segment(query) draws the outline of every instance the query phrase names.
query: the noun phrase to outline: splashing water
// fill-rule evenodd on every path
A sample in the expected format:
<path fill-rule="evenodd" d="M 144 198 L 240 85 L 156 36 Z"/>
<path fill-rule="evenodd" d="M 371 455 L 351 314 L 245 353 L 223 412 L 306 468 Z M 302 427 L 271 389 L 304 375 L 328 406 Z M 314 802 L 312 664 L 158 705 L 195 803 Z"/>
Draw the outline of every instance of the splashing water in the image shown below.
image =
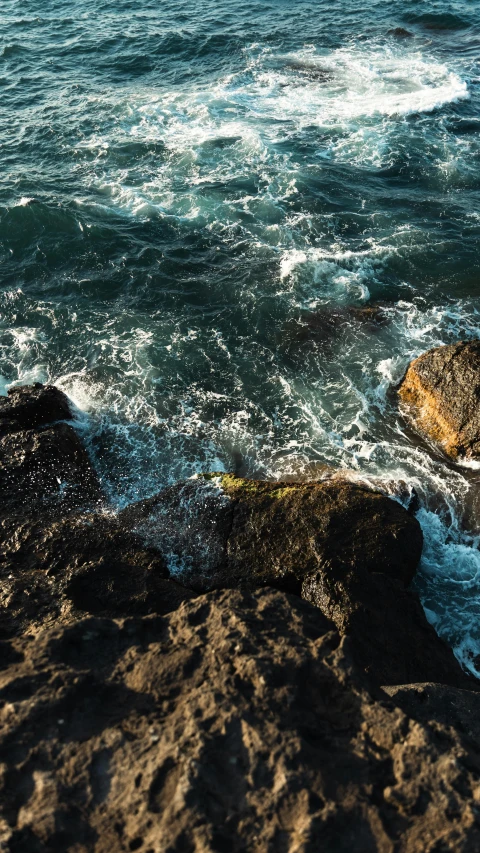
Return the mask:
<path fill-rule="evenodd" d="M 17 136 L 6 121 L 0 139 L 9 157 L 9 178 L 0 178 L 0 392 L 17 382 L 52 381 L 64 389 L 84 414 L 82 429 L 112 502 L 120 506 L 203 470 L 230 470 L 240 457 L 245 474 L 260 477 L 313 476 L 325 462 L 396 492 L 403 481 L 419 494 L 425 549 L 417 586 L 430 619 L 466 667 L 480 676 L 480 560 L 475 501 L 479 471 L 451 465 L 412 432 L 400 417 L 392 391 L 411 359 L 432 346 L 480 336 L 478 285 L 480 121 L 476 35 L 479 13 L 459 3 L 433 26 L 395 2 L 362 13 L 348 0 L 341 16 L 328 10 L 314 22 L 307 3 L 260 11 L 217 0 L 201 16 L 191 2 L 155 5 L 143 0 L 133 12 L 126 0 L 100 11 L 87 0 L 61 0 L 54 16 L 20 17 L 12 0 L 6 1 L 0 46 L 6 83 L 4 109 L 22 117 Z M 412 31 L 412 39 L 398 42 L 387 31 L 402 24 Z"/>

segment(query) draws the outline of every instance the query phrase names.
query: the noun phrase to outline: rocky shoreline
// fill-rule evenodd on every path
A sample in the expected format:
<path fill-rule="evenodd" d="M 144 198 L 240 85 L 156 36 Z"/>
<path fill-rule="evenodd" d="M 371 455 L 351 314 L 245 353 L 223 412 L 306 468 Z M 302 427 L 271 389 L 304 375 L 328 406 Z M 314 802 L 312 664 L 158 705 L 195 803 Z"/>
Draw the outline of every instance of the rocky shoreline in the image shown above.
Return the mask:
<path fill-rule="evenodd" d="M 421 556 L 423 534 L 413 513 L 385 494 L 328 470 L 316 482 L 262 482 L 215 472 L 174 485 L 116 514 L 108 507 L 100 483 L 75 428 L 69 399 L 55 387 L 37 385 L 13 389 L 0 402 L 0 483 L 2 487 L 0 561 L 2 604 L 0 627 L 0 851 L 142 851 L 146 853 L 218 851 L 430 851 L 480 849 L 480 743 L 478 682 L 463 672 L 453 654 L 428 623 L 417 595 L 409 588 Z M 448 455 L 474 455 L 478 394 L 471 377 L 464 382 L 463 409 L 454 392 L 467 368 L 479 377 L 477 342 L 434 350 L 412 364 L 398 392 L 405 408 L 430 440 L 439 441 Z"/>

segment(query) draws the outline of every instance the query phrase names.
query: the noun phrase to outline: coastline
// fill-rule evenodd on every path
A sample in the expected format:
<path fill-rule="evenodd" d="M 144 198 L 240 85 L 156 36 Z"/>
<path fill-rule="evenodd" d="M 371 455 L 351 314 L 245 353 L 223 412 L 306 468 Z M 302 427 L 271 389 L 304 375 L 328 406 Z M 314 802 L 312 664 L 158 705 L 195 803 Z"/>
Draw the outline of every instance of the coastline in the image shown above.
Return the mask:
<path fill-rule="evenodd" d="M 266 851 L 287 843 L 322 845 L 328 850 L 346 849 L 354 838 L 357 851 L 395 848 L 414 852 L 438 841 L 466 851 L 480 842 L 476 767 L 480 754 L 476 736 L 479 683 L 462 671 L 453 654 L 428 623 L 416 593 L 408 588 L 421 555 L 422 535 L 413 513 L 382 493 L 328 471 L 315 482 L 262 482 L 216 472 L 179 484 L 119 512 L 111 512 L 80 438 L 72 427 L 68 397 L 53 387 L 14 388 L 0 408 L 3 495 L 1 569 L 4 603 L 1 631 L 3 712 L 0 742 L 5 807 L 0 840 L 11 851 L 62 849 L 175 850 L 189 849 Z M 171 573 L 183 556 L 184 572 Z"/>

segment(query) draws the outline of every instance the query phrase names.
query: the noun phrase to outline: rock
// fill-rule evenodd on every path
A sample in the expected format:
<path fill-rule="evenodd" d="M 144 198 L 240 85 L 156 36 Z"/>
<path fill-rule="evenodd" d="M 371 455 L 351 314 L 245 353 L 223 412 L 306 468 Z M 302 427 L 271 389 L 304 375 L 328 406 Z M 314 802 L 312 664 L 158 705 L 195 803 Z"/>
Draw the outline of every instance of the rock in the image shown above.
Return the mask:
<path fill-rule="evenodd" d="M 410 365 L 398 391 L 400 398 L 419 430 L 442 447 L 446 454 L 453 457 L 480 458 L 480 339 L 432 349 L 413 361 Z"/>
<path fill-rule="evenodd" d="M 317 62 L 305 60 L 301 61 L 290 60 L 285 64 L 285 68 L 299 73 L 303 75 L 307 78 L 313 81 L 322 83 L 331 81 L 334 77 L 332 70 L 328 68 L 322 68 Z"/>
<path fill-rule="evenodd" d="M 218 588 L 271 586 L 303 596 L 334 621 L 339 630 L 354 640 L 353 653 L 358 664 L 378 682 L 384 684 L 433 680 L 459 687 L 471 685 L 471 679 L 463 673 L 452 652 L 427 621 L 417 595 L 406 589 L 413 579 L 422 549 L 422 534 L 418 521 L 396 501 L 361 484 L 342 479 L 339 474 L 315 483 L 278 483 L 247 480 L 231 475 L 210 475 L 175 485 L 153 498 L 128 508 L 119 515 L 123 526 L 132 528 L 149 545 L 160 549 L 176 579 L 199 592 Z"/>
<path fill-rule="evenodd" d="M 351 574 L 343 578 L 323 567 L 305 579 L 302 588 L 302 597 L 319 607 L 323 613 L 333 621 L 341 633 L 352 638 L 352 653 L 359 665 L 376 683 L 384 685 L 430 681 L 471 689 L 475 681 L 463 672 L 452 651 L 428 622 L 417 594 L 403 586 L 399 581 L 380 572 Z"/>
<path fill-rule="evenodd" d="M 103 499 L 100 484 L 91 464 L 87 453 L 75 430 L 64 422 L 34 430 L 16 431 L 0 438 L 0 487 L 3 498 L 0 515 L 16 511 L 33 513 L 44 511 L 37 506 L 43 506 L 48 502 L 56 504 L 63 512 L 82 506 L 99 504 Z"/>
<path fill-rule="evenodd" d="M 406 29 L 402 27 L 397 27 L 392 29 L 388 30 L 387 34 L 399 39 L 408 39 L 413 37 L 412 33 Z"/>
<path fill-rule="evenodd" d="M 0 673 L 0 691 L 3 702 L 0 719 L 0 829 L 4 847 L 13 853 L 56 850 L 68 853 L 144 850 L 156 853 L 270 851 L 349 853 L 443 850 L 470 851 L 480 849 L 480 829 L 478 817 L 480 758 L 478 742 L 466 741 L 447 724 L 418 721 L 368 685 L 351 660 L 349 647 L 316 608 L 276 590 L 215 592 L 187 603 L 168 616 L 132 618 L 119 622 L 97 617 L 43 631 L 34 642 L 25 636 L 14 641 L 9 665 Z"/>
<path fill-rule="evenodd" d="M 334 344 L 339 342 L 350 330 L 357 333 L 360 328 L 372 334 L 388 323 L 388 316 L 382 305 L 366 305 L 360 306 L 330 307 L 326 306 L 314 312 L 303 312 L 299 318 L 288 325 L 282 335 L 282 346 L 293 355 L 300 346 L 302 348 L 306 345 L 315 347 L 325 352 L 331 352 Z"/>
<path fill-rule="evenodd" d="M 361 485 L 340 480 L 301 484 L 265 483 L 224 476 L 222 482 L 224 491 L 234 503 L 233 523 L 229 534 L 227 553 L 227 572 L 234 577 L 250 576 L 257 583 L 272 583 L 293 592 L 299 591 L 304 580 L 312 572 L 323 566 L 340 577 L 353 573 L 380 571 L 399 579 L 406 585 L 413 579 L 422 549 L 422 534 L 418 522 L 409 516 L 400 504 Z"/>
<path fill-rule="evenodd" d="M 161 554 L 145 547 L 139 537 L 122 528 L 112 511 L 86 512 L 87 507 L 101 509 L 104 500 L 100 485 L 81 440 L 71 425 L 64 420 L 73 416 L 67 397 L 55 388 L 38 385 L 15 389 L 5 398 L 0 398 L 0 487 L 2 494 L 0 514 L 0 637 L 9 637 L 27 631 L 38 631 L 40 626 L 82 615 L 82 611 L 112 615 L 125 615 L 131 613 L 164 613 L 195 595 L 168 578 L 168 572 Z"/>
<path fill-rule="evenodd" d="M 14 387 L 9 390 L 7 397 L 0 397 L 0 432 L 30 429 L 64 420 L 71 420 L 73 416 L 73 411 L 67 396 L 54 386 L 45 386 L 40 383 L 36 383 L 31 386 Z"/>
<path fill-rule="evenodd" d="M 132 527 L 147 541 L 169 555 L 178 574 L 201 591 L 244 584 L 250 586 L 271 584 L 288 591 L 300 593 L 303 580 L 324 563 L 341 578 L 351 571 L 366 572 L 380 571 L 399 579 L 406 585 L 412 580 L 421 554 L 422 536 L 419 524 L 397 502 L 361 485 L 341 480 L 309 483 L 286 483 L 249 480 L 219 473 L 180 483 L 163 491 L 153 498 L 128 507 L 119 516 L 123 525 Z"/>
<path fill-rule="evenodd" d="M 353 639 L 352 653 L 358 663 L 378 684 L 434 680 L 456 686 L 470 686 L 471 681 L 462 671 L 453 654 L 428 623 L 417 595 L 406 589 L 415 573 L 422 549 L 422 534 L 418 522 L 397 502 L 362 485 L 334 478 L 320 482 L 299 484 L 252 481 L 229 475 L 213 475 L 176 484 L 153 498 L 133 505 L 120 513 L 119 520 L 125 528 L 131 527 L 147 544 L 163 552 L 174 578 L 199 592 L 218 588 L 271 586 L 303 596 L 334 621 L 339 630 Z"/>
<path fill-rule="evenodd" d="M 385 693 L 409 716 L 422 723 L 439 724 L 443 726 L 452 728 L 469 745 L 476 745 L 480 743 L 479 693 L 468 690 L 457 689 L 440 684 L 432 683 L 418 683 L 390 686 L 384 688 Z"/>
<path fill-rule="evenodd" d="M 179 606 L 182 601 L 194 597 L 194 593 L 170 580 L 163 558 L 159 552 L 144 546 L 139 537 L 122 527 L 113 513 L 79 513 L 60 517 L 48 510 L 37 518 L 13 516 L 0 521 L 0 576 L 1 586 L 0 637 L 8 637 L 28 631 L 37 631 L 41 626 L 81 616 L 82 612 L 121 616 L 132 614 L 164 613 Z"/>
<path fill-rule="evenodd" d="M 37 505 L 43 506 L 46 502 L 52 502 L 63 512 L 82 506 L 98 504 L 103 498 L 99 481 L 84 447 L 73 427 L 64 421 L 73 419 L 73 411 L 66 395 L 54 386 L 32 385 L 10 389 L 8 397 L 0 397 L 0 487 L 3 497 L 0 516 L 18 512 L 34 514 L 42 511 Z"/>

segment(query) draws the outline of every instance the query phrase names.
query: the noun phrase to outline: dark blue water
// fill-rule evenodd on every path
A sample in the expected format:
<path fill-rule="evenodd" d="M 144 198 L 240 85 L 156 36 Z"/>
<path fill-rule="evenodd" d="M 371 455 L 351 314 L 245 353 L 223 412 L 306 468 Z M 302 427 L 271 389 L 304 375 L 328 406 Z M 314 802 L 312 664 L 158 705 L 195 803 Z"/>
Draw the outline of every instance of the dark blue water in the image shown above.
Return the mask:
<path fill-rule="evenodd" d="M 475 530 L 466 533 L 459 522 L 479 476 L 475 471 L 449 467 L 405 429 L 390 391 L 411 358 L 431 346 L 480 335 L 480 6 L 473 2 L 272 2 L 268 3 L 53 0 L 4 0 L 0 12 L 0 148 L 0 369 L 2 388 L 34 380 L 55 382 L 66 390 L 81 409 L 86 437 L 112 502 L 119 504 L 150 494 L 166 483 L 205 470 L 229 470 L 241 460 L 243 474 L 257 476 L 315 475 L 324 462 L 353 471 L 351 476 L 382 480 L 392 492 L 402 479 L 419 491 L 426 544 L 419 586 L 428 615 L 467 666 L 480 651 L 480 561 Z"/>

